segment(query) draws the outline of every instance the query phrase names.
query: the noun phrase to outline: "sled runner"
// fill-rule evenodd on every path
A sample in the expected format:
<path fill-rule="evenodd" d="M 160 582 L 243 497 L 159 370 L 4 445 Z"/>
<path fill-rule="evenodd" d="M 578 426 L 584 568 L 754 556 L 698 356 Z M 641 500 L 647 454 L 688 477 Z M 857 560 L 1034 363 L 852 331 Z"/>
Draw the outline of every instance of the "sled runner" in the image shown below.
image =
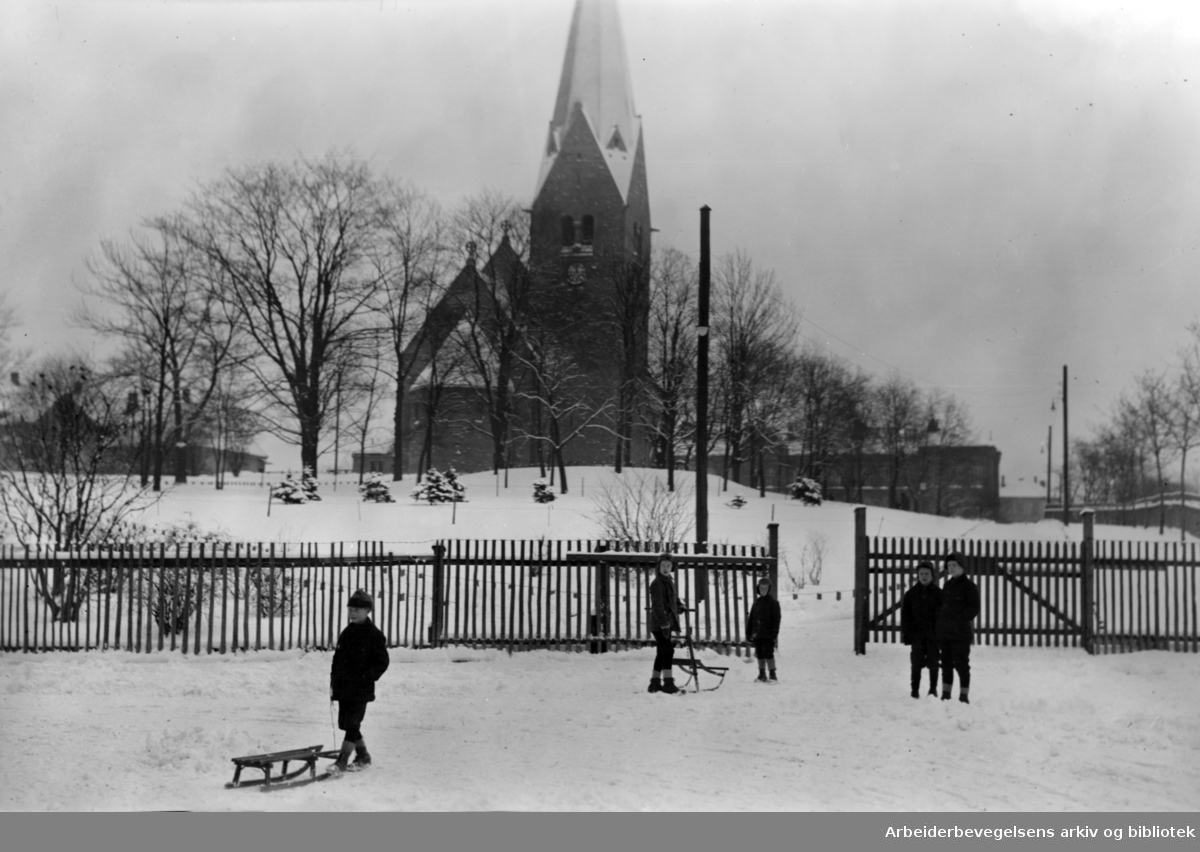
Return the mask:
<path fill-rule="evenodd" d="M 689 676 L 681 687 L 680 692 L 686 691 L 689 685 L 693 687 L 695 692 L 704 691 L 714 691 L 720 687 L 730 667 L 724 666 L 710 666 L 696 658 L 688 613 L 694 610 L 683 608 L 685 627 L 682 639 L 688 654 L 687 658 L 675 657 L 672 662 L 674 666 L 678 667 Z M 715 686 L 701 688 L 699 676 L 700 671 L 718 678 Z"/>
<path fill-rule="evenodd" d="M 225 785 L 226 788 L 261 786 L 264 790 L 285 786 L 296 786 L 331 777 L 328 773 L 316 774 L 316 762 L 318 758 L 336 759 L 339 755 L 340 751 L 322 751 L 322 744 L 305 748 L 232 758 L 236 768 L 233 780 Z M 244 768 L 260 769 L 263 773 L 264 777 L 243 781 L 239 778 Z M 289 763 L 297 762 L 302 765 L 289 773 Z M 272 775 L 276 763 L 282 764 L 278 775 Z M 308 777 L 302 777 L 307 771 Z"/>

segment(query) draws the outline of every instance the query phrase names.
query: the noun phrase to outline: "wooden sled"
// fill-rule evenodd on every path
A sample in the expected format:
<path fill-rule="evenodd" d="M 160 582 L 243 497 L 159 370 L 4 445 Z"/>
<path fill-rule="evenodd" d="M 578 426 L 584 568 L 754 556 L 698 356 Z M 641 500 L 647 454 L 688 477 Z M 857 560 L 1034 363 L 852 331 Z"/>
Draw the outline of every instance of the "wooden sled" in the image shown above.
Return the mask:
<path fill-rule="evenodd" d="M 688 613 L 693 611 L 684 607 L 685 627 L 683 641 L 688 654 L 687 658 L 675 657 L 672 662 L 674 666 L 678 667 L 689 676 L 680 689 L 685 692 L 690 685 L 695 692 L 704 691 L 714 691 L 719 688 L 729 669 L 727 666 L 710 666 L 696 658 Z M 717 678 L 716 686 L 701 688 L 699 675 L 700 671 Z"/>
<path fill-rule="evenodd" d="M 316 763 L 319 758 L 337 759 L 340 751 L 322 751 L 323 745 L 316 745 L 305 748 L 232 758 L 236 768 L 233 780 L 225 784 L 226 788 L 281 784 L 300 777 L 306 772 L 309 776 L 308 780 L 317 780 Z M 240 777 L 244 768 L 260 769 L 263 773 L 263 777 L 242 781 Z M 301 762 L 300 766 L 289 773 L 289 764 L 293 762 Z M 272 775 L 276 763 L 282 764 L 278 775 Z"/>

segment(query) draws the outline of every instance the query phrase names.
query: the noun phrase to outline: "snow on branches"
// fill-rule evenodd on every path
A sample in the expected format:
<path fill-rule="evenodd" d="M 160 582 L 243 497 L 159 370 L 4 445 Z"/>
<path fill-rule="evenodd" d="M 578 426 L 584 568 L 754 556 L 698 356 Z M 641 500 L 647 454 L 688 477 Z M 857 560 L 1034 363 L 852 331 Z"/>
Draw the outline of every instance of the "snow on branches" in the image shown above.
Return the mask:
<path fill-rule="evenodd" d="M 445 472 L 441 472 L 434 468 L 430 468 L 425 472 L 423 480 L 411 493 L 414 500 L 419 501 L 425 501 L 431 504 L 442 503 L 465 502 L 465 488 L 457 479 L 457 475 L 453 468 Z"/>

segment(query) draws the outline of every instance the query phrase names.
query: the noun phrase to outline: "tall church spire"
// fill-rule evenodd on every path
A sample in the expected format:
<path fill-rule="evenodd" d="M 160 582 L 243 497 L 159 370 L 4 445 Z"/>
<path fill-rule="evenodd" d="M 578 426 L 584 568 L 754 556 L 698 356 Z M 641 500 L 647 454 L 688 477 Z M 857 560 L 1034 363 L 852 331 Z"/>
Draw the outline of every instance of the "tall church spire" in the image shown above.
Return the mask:
<path fill-rule="evenodd" d="M 563 142 L 574 121 L 585 121 L 600 150 L 622 198 L 627 201 L 641 135 L 641 119 L 635 112 L 623 39 L 615 0 L 576 0 L 558 92 L 534 196 L 540 192 L 562 149 Z"/>

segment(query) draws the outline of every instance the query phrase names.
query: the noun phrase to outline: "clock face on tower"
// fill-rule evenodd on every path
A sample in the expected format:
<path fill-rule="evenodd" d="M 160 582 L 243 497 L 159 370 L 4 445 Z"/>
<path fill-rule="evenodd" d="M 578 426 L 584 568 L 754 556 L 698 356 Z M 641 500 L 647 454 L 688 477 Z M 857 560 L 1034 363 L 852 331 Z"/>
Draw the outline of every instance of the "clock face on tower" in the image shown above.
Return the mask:
<path fill-rule="evenodd" d="M 584 282 L 586 275 L 585 269 L 583 265 L 575 262 L 568 267 L 566 276 L 569 284 L 578 286 Z"/>

